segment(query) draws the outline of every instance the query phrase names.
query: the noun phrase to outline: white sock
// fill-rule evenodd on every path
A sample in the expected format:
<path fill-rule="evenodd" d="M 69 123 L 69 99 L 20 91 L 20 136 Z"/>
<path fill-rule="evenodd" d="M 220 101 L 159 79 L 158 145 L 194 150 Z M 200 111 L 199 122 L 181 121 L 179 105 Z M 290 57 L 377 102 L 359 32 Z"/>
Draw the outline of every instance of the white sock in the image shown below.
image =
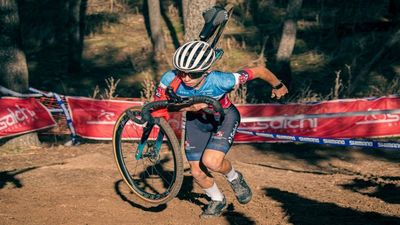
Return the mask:
<path fill-rule="evenodd" d="M 215 182 L 214 182 L 212 186 L 210 188 L 204 189 L 205 192 L 207 196 L 208 196 L 214 201 L 222 201 L 224 197 L 224 196 L 220 190 L 219 189 Z"/>
<path fill-rule="evenodd" d="M 236 179 L 238 178 L 238 173 L 234 170 L 233 166 L 231 170 L 232 171 L 230 171 L 226 174 L 225 175 L 228 181 L 231 182 Z"/>

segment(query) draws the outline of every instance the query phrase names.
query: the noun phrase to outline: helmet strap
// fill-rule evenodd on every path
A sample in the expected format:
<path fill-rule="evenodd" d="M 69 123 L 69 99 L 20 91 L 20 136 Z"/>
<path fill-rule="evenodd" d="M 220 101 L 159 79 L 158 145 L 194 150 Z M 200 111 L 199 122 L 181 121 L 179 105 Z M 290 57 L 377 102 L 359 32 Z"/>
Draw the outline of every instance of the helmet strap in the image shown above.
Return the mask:
<path fill-rule="evenodd" d="M 208 74 L 208 72 L 204 72 L 206 73 L 203 75 L 201 80 L 195 85 L 193 87 L 195 90 L 198 86 L 199 88 L 199 86 L 204 80 Z"/>

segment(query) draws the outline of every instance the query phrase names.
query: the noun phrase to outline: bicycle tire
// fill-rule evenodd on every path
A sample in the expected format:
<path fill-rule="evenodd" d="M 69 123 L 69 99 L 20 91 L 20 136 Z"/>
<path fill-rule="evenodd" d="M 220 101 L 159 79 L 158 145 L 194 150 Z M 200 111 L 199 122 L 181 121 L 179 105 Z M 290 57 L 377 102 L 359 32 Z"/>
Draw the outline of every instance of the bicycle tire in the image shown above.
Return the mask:
<path fill-rule="evenodd" d="M 154 144 L 155 140 L 148 139 L 144 151 L 144 155 L 153 155 L 150 157 L 144 157 L 137 160 L 134 156 L 136 153 L 136 146 L 141 141 L 136 138 L 129 138 L 130 130 L 136 130 L 136 135 L 140 133 L 140 129 L 143 129 L 132 121 L 127 113 L 130 111 L 138 117 L 141 107 L 133 107 L 124 111 L 118 119 L 114 127 L 113 138 L 113 147 L 116 164 L 125 182 L 133 192 L 144 201 L 153 205 L 159 205 L 167 203 L 177 195 L 182 185 L 183 179 L 183 161 L 182 154 L 178 140 L 172 128 L 164 118 L 158 118 L 155 122 L 155 128 L 161 130 L 164 134 L 164 140 L 157 156 L 154 155 Z M 138 168 L 138 164 L 142 164 L 142 168 Z M 136 166 L 132 167 L 134 163 Z M 156 174 L 153 173 L 155 170 Z"/>

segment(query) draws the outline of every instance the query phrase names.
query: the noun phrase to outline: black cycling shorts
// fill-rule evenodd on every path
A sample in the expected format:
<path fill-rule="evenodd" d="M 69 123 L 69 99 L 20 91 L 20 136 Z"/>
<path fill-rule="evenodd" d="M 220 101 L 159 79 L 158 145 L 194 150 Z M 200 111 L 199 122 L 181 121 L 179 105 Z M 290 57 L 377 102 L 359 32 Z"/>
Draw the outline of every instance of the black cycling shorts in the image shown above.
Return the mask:
<path fill-rule="evenodd" d="M 205 149 L 211 149 L 223 152 L 226 154 L 229 150 L 233 142 L 233 138 L 240 123 L 240 114 L 236 107 L 233 104 L 226 109 L 225 110 L 225 118 L 220 126 L 213 115 L 206 114 L 203 112 L 188 112 L 186 119 L 186 134 L 185 151 L 188 161 L 200 161 L 200 160 Z"/>

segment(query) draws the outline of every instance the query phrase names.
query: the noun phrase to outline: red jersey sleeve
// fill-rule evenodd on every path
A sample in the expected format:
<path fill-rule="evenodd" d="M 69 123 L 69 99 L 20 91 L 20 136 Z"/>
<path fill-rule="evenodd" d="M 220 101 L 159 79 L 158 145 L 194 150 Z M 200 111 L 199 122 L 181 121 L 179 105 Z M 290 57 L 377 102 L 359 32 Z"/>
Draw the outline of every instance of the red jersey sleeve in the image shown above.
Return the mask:
<path fill-rule="evenodd" d="M 166 89 L 164 88 L 160 85 L 156 90 L 154 97 L 154 101 L 158 101 L 165 100 L 167 99 L 166 94 Z M 169 118 L 169 114 L 167 108 L 160 108 L 162 109 L 157 109 L 152 111 L 151 114 L 154 117 L 164 117 L 164 119 L 168 120 Z"/>
<path fill-rule="evenodd" d="M 254 79 L 254 75 L 252 71 L 252 70 L 246 68 L 246 69 L 241 70 L 235 73 L 239 74 L 239 79 L 238 77 L 239 83 L 239 84 L 243 84 L 250 80 Z"/>

